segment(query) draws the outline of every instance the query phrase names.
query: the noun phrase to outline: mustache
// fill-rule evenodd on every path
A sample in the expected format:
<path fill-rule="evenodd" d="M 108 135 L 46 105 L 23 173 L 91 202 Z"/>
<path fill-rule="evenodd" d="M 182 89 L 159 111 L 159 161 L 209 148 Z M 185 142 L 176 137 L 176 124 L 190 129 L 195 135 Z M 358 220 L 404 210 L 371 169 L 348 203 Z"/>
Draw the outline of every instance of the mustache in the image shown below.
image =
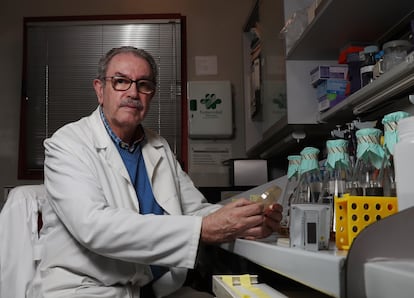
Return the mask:
<path fill-rule="evenodd" d="M 130 107 L 134 107 L 139 110 L 142 110 L 144 108 L 142 102 L 138 99 L 133 98 L 129 97 L 122 99 L 121 103 L 120 104 L 121 107 L 127 106 Z"/>

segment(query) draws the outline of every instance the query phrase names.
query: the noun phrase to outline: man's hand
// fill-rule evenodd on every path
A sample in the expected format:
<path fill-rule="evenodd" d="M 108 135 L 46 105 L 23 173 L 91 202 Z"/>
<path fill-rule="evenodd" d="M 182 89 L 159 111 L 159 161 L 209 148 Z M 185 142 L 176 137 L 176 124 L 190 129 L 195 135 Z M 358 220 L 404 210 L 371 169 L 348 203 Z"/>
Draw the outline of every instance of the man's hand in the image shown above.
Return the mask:
<path fill-rule="evenodd" d="M 280 229 L 280 224 L 282 207 L 277 204 L 271 205 L 264 210 L 264 205 L 261 203 L 257 203 L 244 199 L 239 199 L 224 206 L 215 212 L 203 218 L 201 234 L 201 240 L 206 243 L 221 243 L 231 241 L 237 238 L 258 239 L 269 236 L 271 233 Z"/>
<path fill-rule="evenodd" d="M 246 231 L 241 237 L 251 240 L 259 239 L 264 238 L 270 236 L 274 232 L 280 232 L 280 222 L 282 219 L 282 213 L 283 209 L 280 204 L 272 204 L 265 209 L 263 213 L 264 219 L 262 225 L 253 228 Z"/>

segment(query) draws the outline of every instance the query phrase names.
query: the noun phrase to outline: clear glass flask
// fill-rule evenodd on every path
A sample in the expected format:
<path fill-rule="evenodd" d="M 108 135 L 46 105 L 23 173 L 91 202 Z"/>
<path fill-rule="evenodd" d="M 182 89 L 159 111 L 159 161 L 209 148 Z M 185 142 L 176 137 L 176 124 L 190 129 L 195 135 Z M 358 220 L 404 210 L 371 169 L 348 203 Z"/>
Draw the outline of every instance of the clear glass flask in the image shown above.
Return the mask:
<path fill-rule="evenodd" d="M 330 229 L 331 240 L 335 239 L 335 198 L 343 197 L 343 194 L 348 192 L 351 184 L 352 168 L 348 150 L 349 146 L 348 141 L 344 139 L 337 139 L 335 140 L 329 140 L 326 142 L 327 154 L 327 158 L 325 164 L 325 170 L 323 174 L 323 178 L 322 191 L 319 200 L 320 203 L 329 204 L 332 211 Z"/>
<path fill-rule="evenodd" d="M 320 149 L 313 147 L 306 147 L 300 152 L 301 157 L 301 161 L 299 169 L 299 182 L 296 190 L 294 194 L 292 203 L 298 204 L 307 203 L 317 203 L 320 195 L 322 184 L 322 178 L 319 165 L 318 156 Z"/>
<path fill-rule="evenodd" d="M 299 170 L 301 159 L 301 155 L 289 155 L 287 159 L 288 159 L 287 183 L 281 203 L 283 209 L 282 213 L 283 217 L 280 224 L 281 226 L 281 233 L 287 235 L 289 234 L 289 223 L 290 207 L 292 200 L 294 194 L 298 185 L 299 181 Z"/>
<path fill-rule="evenodd" d="M 329 140 L 326 142 L 327 154 L 327 158 L 325 164 L 325 170 L 323 174 L 323 181 L 322 192 L 319 201 L 321 203 L 329 203 L 333 204 L 333 197 L 342 197 L 344 193 L 348 192 L 348 188 L 351 186 L 352 167 L 348 151 L 348 141 L 343 139 L 337 139 L 335 140 Z"/>
<path fill-rule="evenodd" d="M 382 162 L 385 154 L 383 148 L 380 143 L 380 139 L 382 135 L 382 131 L 376 128 L 364 128 L 356 131 L 357 143 L 357 158 L 355 166 L 353 170 L 352 179 L 352 187 L 350 190 L 351 195 L 364 196 L 382 196 L 384 195 L 382 182 L 379 174 L 382 166 Z"/>
<path fill-rule="evenodd" d="M 395 174 L 394 163 L 394 147 L 398 140 L 398 121 L 411 115 L 407 112 L 399 111 L 385 115 L 382 120 L 382 124 L 384 125 L 384 142 L 383 146 L 384 150 L 384 156 L 383 160 L 380 174 L 380 178 L 383 183 L 384 192 L 384 196 L 397 197 L 396 188 Z"/>

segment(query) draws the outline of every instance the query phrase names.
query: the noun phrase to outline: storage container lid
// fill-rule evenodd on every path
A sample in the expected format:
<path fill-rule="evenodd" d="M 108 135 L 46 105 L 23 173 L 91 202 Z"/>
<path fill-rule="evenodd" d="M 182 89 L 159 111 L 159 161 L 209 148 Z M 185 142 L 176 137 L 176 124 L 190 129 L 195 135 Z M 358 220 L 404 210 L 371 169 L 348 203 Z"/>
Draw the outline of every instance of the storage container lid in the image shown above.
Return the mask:
<path fill-rule="evenodd" d="M 402 47 L 407 49 L 407 50 L 411 48 L 412 46 L 412 45 L 409 41 L 405 40 L 394 40 L 384 43 L 383 48 L 384 50 L 392 48 Z"/>
<path fill-rule="evenodd" d="M 375 53 L 379 51 L 379 50 L 378 46 L 374 45 L 369 45 L 371 46 L 367 46 L 365 47 L 363 52 L 366 54 L 369 53 Z"/>

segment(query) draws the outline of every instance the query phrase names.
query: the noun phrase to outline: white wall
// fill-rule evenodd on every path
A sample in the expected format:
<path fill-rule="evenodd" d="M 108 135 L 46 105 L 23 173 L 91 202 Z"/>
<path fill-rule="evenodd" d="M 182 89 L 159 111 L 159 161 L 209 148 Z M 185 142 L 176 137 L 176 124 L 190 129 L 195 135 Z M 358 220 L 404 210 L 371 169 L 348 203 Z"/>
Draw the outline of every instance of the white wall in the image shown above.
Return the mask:
<path fill-rule="evenodd" d="M 1 38 L 0 55 L 0 62 L 1 68 L 0 77 L 1 95 L 0 99 L 2 106 L 0 110 L 0 189 L 6 186 L 14 185 L 39 183 L 41 181 L 25 181 L 17 179 L 20 101 L 23 39 L 23 17 L 91 15 L 126 14 L 167 13 L 179 13 L 187 17 L 187 34 L 188 80 L 230 80 L 233 86 L 235 103 L 234 107 L 236 132 L 234 139 L 217 142 L 230 143 L 232 148 L 232 157 L 239 158 L 245 156 L 244 135 L 244 115 L 242 77 L 242 29 L 255 0 L 212 0 L 208 1 L 200 0 L 143 0 L 139 1 L 125 0 L 78 0 L 66 1 L 44 0 L 5 0 L 0 11 L 0 34 Z M 213 76 L 197 76 L 195 72 L 194 57 L 214 55 L 218 57 L 218 74 Z M 0 201 L 4 193 L 0 192 Z"/>

